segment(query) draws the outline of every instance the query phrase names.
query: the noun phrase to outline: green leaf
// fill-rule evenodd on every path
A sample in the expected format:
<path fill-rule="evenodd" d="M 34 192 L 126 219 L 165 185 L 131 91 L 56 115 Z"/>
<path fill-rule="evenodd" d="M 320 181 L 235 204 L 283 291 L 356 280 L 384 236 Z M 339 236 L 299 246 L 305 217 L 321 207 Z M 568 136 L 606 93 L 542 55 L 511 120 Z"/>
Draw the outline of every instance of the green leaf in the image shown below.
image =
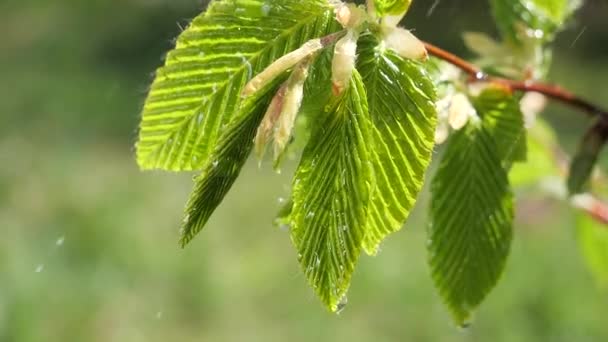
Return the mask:
<path fill-rule="evenodd" d="M 326 35 L 342 28 L 334 21 L 333 7 L 323 0 L 300 1 L 292 0 L 265 1 L 261 0 L 216 0 L 211 2 L 207 11 L 195 19 L 179 37 L 175 49 L 169 53 L 164 66 L 158 69 L 143 109 L 139 140 L 137 144 L 137 161 L 142 169 L 191 170 L 201 169 L 209 160 L 210 155 L 223 133 L 223 128 L 238 113 L 240 106 L 241 90 L 249 80 L 281 56 L 299 47 L 308 40 Z"/>
<path fill-rule="evenodd" d="M 577 213 L 577 240 L 587 266 L 595 278 L 600 287 L 608 288 L 608 226 L 599 223 L 588 215 L 581 213 Z"/>
<path fill-rule="evenodd" d="M 379 16 L 393 15 L 394 16 L 401 15 L 407 12 L 411 4 L 412 0 L 374 0 L 374 5 L 376 12 Z"/>
<path fill-rule="evenodd" d="M 295 175 L 293 189 L 293 208 L 290 216 L 291 236 L 299 254 L 299 260 L 309 282 L 317 294 L 331 311 L 340 311 L 356 263 L 359 257 L 365 232 L 365 226 L 370 188 L 373 184 L 373 174 L 369 163 L 368 144 L 370 140 L 370 128 L 371 120 L 368 112 L 366 95 L 360 76 L 355 71 L 350 85 L 344 93 L 316 124 Z"/>
<path fill-rule="evenodd" d="M 556 151 L 558 147 L 557 140 L 551 127 L 541 119 L 537 118 L 535 124 L 528 130 L 527 149 L 528 158 L 525 163 L 515 163 L 509 173 L 510 184 L 515 187 L 527 187 L 535 185 L 543 179 L 551 177 L 560 177 L 560 171 L 556 156 Z"/>
<path fill-rule="evenodd" d="M 430 211 L 431 223 L 429 230 L 429 260 L 434 282 L 441 296 L 459 325 L 467 325 L 473 310 L 477 307 L 496 284 L 504 269 L 512 238 L 513 201 L 505 171 L 499 158 L 498 151 L 493 138 L 485 129 L 474 122 L 470 122 L 465 128 L 455 133 L 450 139 L 442 161 L 432 183 L 432 198 Z"/>
<path fill-rule="evenodd" d="M 186 215 L 182 229 L 182 236 L 180 242 L 182 247 L 186 245 L 201 231 L 213 212 L 221 202 L 234 183 L 247 159 L 253 147 L 254 137 L 275 91 L 284 76 L 275 81 L 268 87 L 249 99 L 245 103 L 230 123 L 228 123 L 224 134 L 220 137 L 208 163 L 205 164 L 202 174 L 196 178 L 194 190 L 186 207 Z"/>
<path fill-rule="evenodd" d="M 409 215 L 423 186 L 425 173 L 431 161 L 436 125 L 435 90 L 432 82 L 420 63 L 403 59 L 390 50 L 379 48 L 371 35 L 361 38 L 357 68 L 361 73 L 368 95 L 369 111 L 373 121 L 372 134 L 373 138 L 370 151 L 371 156 L 370 160 L 376 176 L 376 186 L 373 192 L 364 241 L 364 248 L 368 254 L 375 254 L 379 245 L 387 235 L 400 229 Z"/>
<path fill-rule="evenodd" d="M 603 119 L 597 121 L 587 132 L 580 144 L 577 152 L 572 161 L 567 183 L 569 192 L 572 195 L 584 192 L 588 186 L 589 181 L 602 149 L 608 140 L 608 125 Z"/>
<path fill-rule="evenodd" d="M 512 163 L 526 160 L 526 132 L 523 115 L 520 108 L 519 102 L 511 93 L 500 87 L 491 87 L 486 89 L 477 97 L 473 99 L 473 105 L 483 122 L 485 128 L 493 138 L 496 144 L 498 155 L 504 167 L 509 169 Z"/>
<path fill-rule="evenodd" d="M 582 0 L 491 0 L 492 9 L 499 28 L 504 38 L 513 41 L 522 41 L 522 36 L 526 36 L 548 42 L 552 40 L 557 32 L 561 29 L 572 14 L 581 4 Z"/>

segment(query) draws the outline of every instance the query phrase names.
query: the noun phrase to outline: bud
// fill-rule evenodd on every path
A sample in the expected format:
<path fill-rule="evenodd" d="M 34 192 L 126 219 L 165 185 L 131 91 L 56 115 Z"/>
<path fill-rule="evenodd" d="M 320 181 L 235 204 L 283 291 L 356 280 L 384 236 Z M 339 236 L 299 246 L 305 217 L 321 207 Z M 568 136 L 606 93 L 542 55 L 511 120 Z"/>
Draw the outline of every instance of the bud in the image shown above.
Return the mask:
<path fill-rule="evenodd" d="M 281 74 L 295 65 L 307 57 L 320 50 L 324 47 L 321 39 L 314 39 L 307 42 L 299 48 L 285 55 L 278 59 L 250 81 L 247 83 L 242 92 L 242 97 L 246 97 L 251 95 L 269 84 L 273 80 Z"/>
<path fill-rule="evenodd" d="M 353 30 L 349 30 L 345 36 L 336 43 L 332 65 L 332 78 L 334 94 L 337 95 L 341 94 L 349 83 L 355 68 L 357 43 L 358 35 Z"/>
<path fill-rule="evenodd" d="M 296 66 L 287 83 L 280 114 L 274 134 L 274 161 L 277 166 L 287 146 L 291 139 L 296 118 L 302 103 L 304 91 L 304 84 L 308 75 L 308 69 L 310 65 L 310 61 L 304 61 Z"/>
<path fill-rule="evenodd" d="M 448 120 L 449 124 L 454 130 L 458 130 L 464 127 L 467 123 L 471 117 L 476 116 L 476 111 L 466 95 L 460 93 L 452 96 L 451 104 L 449 109 Z"/>
<path fill-rule="evenodd" d="M 402 57 L 417 60 L 426 60 L 428 56 L 426 49 L 423 43 L 409 31 L 401 28 L 393 27 L 384 27 L 384 41 L 387 47 L 393 50 Z"/>

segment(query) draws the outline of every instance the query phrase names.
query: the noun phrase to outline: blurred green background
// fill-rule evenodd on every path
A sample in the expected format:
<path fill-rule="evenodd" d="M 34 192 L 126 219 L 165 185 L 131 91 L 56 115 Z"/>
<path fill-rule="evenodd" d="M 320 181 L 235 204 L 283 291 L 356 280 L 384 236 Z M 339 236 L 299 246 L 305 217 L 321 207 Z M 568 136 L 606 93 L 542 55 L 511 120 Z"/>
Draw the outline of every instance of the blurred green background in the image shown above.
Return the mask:
<path fill-rule="evenodd" d="M 454 327 L 433 288 L 426 264 L 424 204 L 420 204 L 404 230 L 388 239 L 377 258 L 363 257 L 354 277 L 347 309 L 339 316 L 327 313 L 308 287 L 298 265 L 287 233 L 270 225 L 282 197 L 288 196 L 289 172 L 278 175 L 251 162 L 206 229 L 185 251 L 178 248 L 177 241 L 182 209 L 190 190 L 192 175 L 137 171 L 133 150 L 140 110 L 152 73 L 178 33 L 204 6 L 199 0 L 4 0 L 0 1 L 0 30 L 3 38 L 0 50 L 0 273 L 0 341 L 379 341 L 608 341 L 608 292 L 599 288 L 585 268 L 575 241 L 574 216 L 563 204 L 543 201 L 521 201 L 512 255 L 502 281 L 480 309 L 472 327 L 464 331 Z M 551 79 L 608 107 L 608 2 L 589 0 L 567 32 L 560 36 Z M 465 29 L 495 33 L 485 0 L 457 0 L 427 1 L 417 0 L 406 24 L 420 36 L 468 57 L 459 36 Z M 569 150 L 588 123 L 578 113 L 554 105 L 546 112 Z"/>

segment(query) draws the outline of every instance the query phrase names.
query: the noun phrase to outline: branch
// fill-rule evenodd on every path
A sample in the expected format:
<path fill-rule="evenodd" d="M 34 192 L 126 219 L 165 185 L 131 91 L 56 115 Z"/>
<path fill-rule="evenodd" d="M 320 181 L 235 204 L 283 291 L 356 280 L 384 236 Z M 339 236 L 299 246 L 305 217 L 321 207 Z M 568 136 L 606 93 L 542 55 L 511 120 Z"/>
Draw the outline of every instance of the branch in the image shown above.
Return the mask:
<path fill-rule="evenodd" d="M 544 95 L 552 99 L 582 111 L 592 117 L 596 117 L 608 124 L 608 111 L 590 102 L 585 100 L 566 90 L 557 86 L 530 81 L 519 81 L 488 75 L 482 69 L 471 63 L 447 51 L 427 42 L 423 42 L 429 54 L 453 65 L 469 75 L 471 82 L 489 82 L 502 85 L 511 91 L 532 92 L 536 92 Z M 589 194 L 574 196 L 571 200 L 571 204 L 578 209 L 583 211 L 600 223 L 608 226 L 608 204 Z M 568 168 L 564 165 L 563 170 Z"/>
<path fill-rule="evenodd" d="M 480 81 L 496 83 L 505 86 L 512 91 L 531 92 L 536 92 L 574 108 L 578 109 L 586 113 L 592 117 L 597 117 L 608 122 L 608 111 L 558 86 L 540 83 L 532 81 L 519 81 L 492 76 L 487 74 L 480 68 L 449 52 L 427 42 L 423 42 L 429 54 L 453 65 L 469 75 L 472 82 L 476 82 Z"/>

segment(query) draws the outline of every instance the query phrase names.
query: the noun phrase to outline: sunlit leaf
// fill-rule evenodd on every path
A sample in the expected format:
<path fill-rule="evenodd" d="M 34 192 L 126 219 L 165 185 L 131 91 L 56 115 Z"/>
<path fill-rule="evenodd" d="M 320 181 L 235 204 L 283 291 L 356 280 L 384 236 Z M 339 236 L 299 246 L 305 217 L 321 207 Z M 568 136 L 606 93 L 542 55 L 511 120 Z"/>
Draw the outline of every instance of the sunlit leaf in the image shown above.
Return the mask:
<path fill-rule="evenodd" d="M 577 216 L 577 240 L 587 266 L 594 276 L 599 286 L 604 287 L 608 287 L 608 226 L 597 222 L 591 216 L 580 213 Z"/>
<path fill-rule="evenodd" d="M 367 253 L 374 255 L 380 243 L 387 235 L 400 229 L 407 218 L 423 185 L 425 172 L 430 163 L 434 140 L 436 123 L 435 94 L 433 83 L 418 62 L 403 59 L 392 51 L 379 48 L 370 35 L 361 40 L 357 67 L 361 74 L 368 93 L 369 111 L 373 122 L 370 160 L 376 176 L 376 186 L 372 194 L 372 200 L 367 225 L 364 246 Z"/>
<path fill-rule="evenodd" d="M 504 166 L 509 168 L 513 162 L 522 161 L 526 161 L 526 132 L 523 115 L 520 109 L 519 101 L 508 91 L 500 87 L 491 87 L 486 89 L 478 96 L 473 99 L 473 104 L 485 128 L 494 139 L 499 157 L 502 161 Z"/>
<path fill-rule="evenodd" d="M 379 16 L 391 15 L 395 16 L 404 14 L 409 8 L 411 4 L 412 0 L 373 0 L 374 5 L 376 12 Z"/>
<path fill-rule="evenodd" d="M 144 106 L 137 150 L 137 159 L 141 169 L 193 170 L 203 168 L 224 132 L 225 127 L 240 109 L 241 90 L 248 81 L 278 58 L 298 48 L 310 39 L 322 37 L 341 28 L 334 20 L 333 7 L 325 0 L 300 1 L 292 0 L 265 1 L 261 0 L 216 0 L 211 2 L 207 11 L 196 18 L 177 40 L 176 48 L 167 55 L 165 65 L 158 70 Z"/>
<path fill-rule="evenodd" d="M 460 325 L 466 325 L 473 311 L 494 287 L 503 271 L 509 251 L 512 238 L 512 223 L 513 217 L 512 196 L 509 187 L 506 173 L 502 165 L 494 139 L 479 123 L 471 122 L 465 128 L 455 133 L 450 139 L 446 150 L 432 184 L 432 198 L 430 211 L 431 223 L 429 229 L 429 260 L 433 279 L 443 300 L 451 311 L 456 322 Z"/>
<path fill-rule="evenodd" d="M 364 237 L 370 188 L 373 183 L 373 172 L 368 162 L 369 158 L 368 144 L 371 138 L 370 131 L 371 119 L 368 112 L 366 95 L 359 74 L 355 72 L 350 85 L 340 97 L 315 125 L 311 138 L 303 153 L 302 159 L 294 177 L 293 192 L 293 206 L 290 217 L 291 236 L 299 254 L 299 260 L 309 282 L 317 294 L 330 310 L 338 311 L 349 286 L 352 273 L 360 254 Z"/>

